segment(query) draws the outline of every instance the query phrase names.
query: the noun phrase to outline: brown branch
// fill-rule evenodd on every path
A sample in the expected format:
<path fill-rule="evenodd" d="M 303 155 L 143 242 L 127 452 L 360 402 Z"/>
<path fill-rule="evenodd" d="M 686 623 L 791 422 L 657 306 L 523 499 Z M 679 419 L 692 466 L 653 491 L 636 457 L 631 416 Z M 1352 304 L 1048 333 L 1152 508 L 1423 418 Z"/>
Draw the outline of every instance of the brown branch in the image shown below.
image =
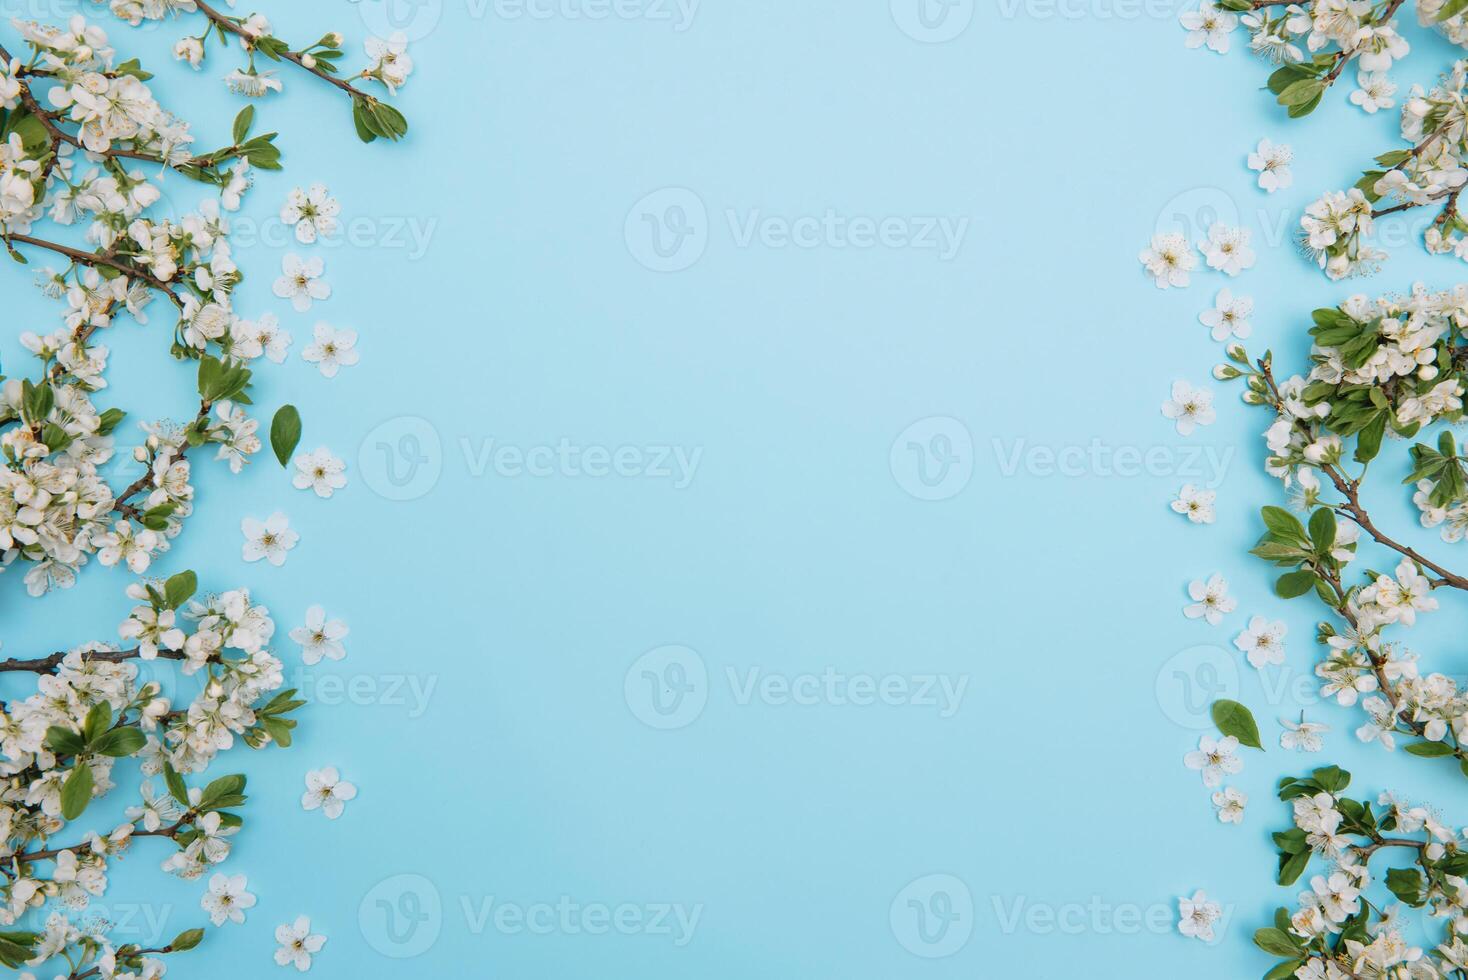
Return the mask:
<path fill-rule="evenodd" d="M 110 268 L 129 278 L 138 280 L 168 295 L 173 302 L 181 308 L 183 303 L 168 283 L 143 269 L 104 254 L 87 252 L 54 242 L 24 234 L 0 231 L 0 239 L 11 245 L 19 243 L 44 249 L 66 257 L 77 263 L 93 267 L 105 267 Z"/>
<path fill-rule="evenodd" d="M 32 852 L 21 853 L 2 859 L 8 862 L 31 863 L 46 860 L 53 860 L 66 850 L 75 853 L 89 853 L 93 847 L 89 841 L 71 847 L 55 848 Z M 136 830 L 129 837 L 167 837 L 171 839 L 177 836 L 182 827 L 190 823 L 190 814 L 186 813 L 178 822 L 169 827 L 161 827 L 156 831 Z"/>
<path fill-rule="evenodd" d="M 279 56 L 354 97 L 374 103 L 378 101 L 375 97 L 355 87 L 345 80 L 314 65 L 308 65 L 300 54 L 288 50 Z M 197 9 L 213 24 L 221 30 L 240 38 L 253 49 L 256 36 L 244 30 L 239 21 L 220 13 L 203 0 L 196 0 Z"/>
<path fill-rule="evenodd" d="M 0 672 L 21 672 L 50 673 L 55 671 L 69 654 L 63 652 L 58 652 L 46 657 L 34 659 L 13 658 L 0 662 Z M 90 662 L 118 663 L 141 658 L 141 652 L 136 648 L 120 651 L 91 651 L 82 653 L 83 661 Z M 161 659 L 181 661 L 187 658 L 182 651 L 169 651 L 160 649 L 156 656 Z"/>
<path fill-rule="evenodd" d="M 141 520 L 142 514 L 138 509 L 128 503 L 130 499 L 152 485 L 153 472 L 151 464 L 148 471 L 123 490 L 115 499 L 113 509 L 132 519 Z M 207 419 L 211 406 L 210 402 L 202 401 L 195 419 L 195 423 Z M 168 464 L 184 459 L 190 447 L 185 441 L 172 456 Z"/>
<path fill-rule="evenodd" d="M 1354 521 L 1378 543 L 1406 557 L 1437 574 L 1443 583 L 1468 592 L 1468 579 L 1453 572 L 1420 554 L 1416 550 L 1393 539 L 1377 528 L 1360 500 L 1358 481 L 1349 480 L 1337 467 L 1327 464 L 1320 468 L 1330 479 L 1336 490 L 1347 499 L 1335 509 L 1341 510 Z M 1277 410 L 1283 400 L 1269 365 L 1261 361 L 1259 366 L 1261 374 L 1274 397 Z M 1302 428 L 1307 436 L 1313 437 L 1313 433 L 1296 418 L 1295 425 Z"/>

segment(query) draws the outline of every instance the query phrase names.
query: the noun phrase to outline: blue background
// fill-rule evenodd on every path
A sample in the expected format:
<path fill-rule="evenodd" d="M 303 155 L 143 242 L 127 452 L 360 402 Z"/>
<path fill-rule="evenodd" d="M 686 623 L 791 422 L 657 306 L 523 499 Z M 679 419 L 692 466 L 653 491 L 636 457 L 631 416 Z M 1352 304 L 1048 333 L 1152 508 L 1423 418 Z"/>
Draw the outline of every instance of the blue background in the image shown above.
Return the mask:
<path fill-rule="evenodd" d="M 357 244 L 303 249 L 274 231 L 238 248 L 241 314 L 276 313 L 296 339 L 285 366 L 257 362 L 261 414 L 289 399 L 307 420 L 302 449 L 325 445 L 349 462 L 349 486 L 328 502 L 296 489 L 265 451 L 241 478 L 198 462 L 199 510 L 159 570 L 199 569 L 205 588 L 250 587 L 278 619 L 277 652 L 312 699 L 292 750 L 237 751 L 216 769 L 251 774 L 248 822 L 224 871 L 248 874 L 260 905 L 169 970 L 231 979 L 269 975 L 274 926 L 305 913 L 328 939 L 313 976 L 916 977 L 1255 976 L 1270 964 L 1247 937 L 1296 891 L 1275 888 L 1269 832 L 1289 822 L 1269 791 L 1277 775 L 1339 761 L 1370 795 L 1389 787 L 1467 814 L 1468 794 L 1452 769 L 1355 744 L 1361 712 L 1315 703 L 1313 608 L 1272 598 L 1270 569 L 1248 557 L 1257 506 L 1282 496 L 1260 467 L 1266 418 L 1207 376 L 1222 351 L 1196 319 L 1222 285 L 1256 299 L 1254 340 L 1299 363 L 1308 311 L 1353 293 L 1453 284 L 1461 267 L 1405 240 L 1370 284 L 1329 284 L 1291 244 L 1300 208 L 1397 144 L 1394 111 L 1362 116 L 1342 83 L 1312 118 L 1289 122 L 1272 103 L 1240 30 L 1230 57 L 1185 50 L 1175 4 L 983 5 L 954 39 L 926 44 L 901 30 L 886 2 L 704 0 L 686 31 L 651 17 L 513 17 L 467 0 L 431 1 L 408 20 L 416 69 L 398 101 L 414 128 L 403 145 L 358 145 L 338 94 L 293 70 L 260 110 L 261 125 L 280 130 L 286 172 L 261 176 L 236 225 L 266 227 L 291 187 L 323 181 L 365 230 Z M 0 578 L 0 637 L 9 656 L 114 636 L 128 575 L 91 566 L 78 589 L 30 601 L 15 572 Z M 741 246 L 728 217 L 822 215 L 856 218 L 943 216 L 970 224 L 951 262 L 930 249 Z M 964 701 L 950 718 L 921 705 L 739 703 L 727 675 L 822 673 L 966 678 Z M 703 454 L 686 489 L 658 477 L 508 476 L 474 462 L 487 439 L 513 446 L 676 446 Z M 1244 826 L 1219 825 L 1197 774 L 1182 767 L 1209 696 L 1233 692 L 1256 709 L 1269 752 L 1246 752 Z M 134 31 L 98 12 L 120 52 L 142 55 L 162 99 L 193 121 L 203 146 L 224 142 L 236 104 L 217 79 L 236 63 L 218 50 L 198 76 L 165 56 L 183 25 Z M 691 943 L 658 932 L 539 935 L 473 922 L 484 900 L 524 906 L 572 902 L 701 907 Z M 100 400 L 144 418 L 191 413 L 191 373 L 167 358 L 163 308 L 150 324 L 109 330 L 111 388 Z M 1193 238 L 1212 213 L 1251 228 L 1259 264 L 1235 281 L 1204 269 L 1187 290 L 1155 291 L 1135 257 L 1155 231 L 1182 222 Z M 105 900 L 145 942 L 200 923 L 202 884 L 161 880 L 162 845 L 138 844 Z M 961 421 L 973 478 L 947 500 L 915 500 L 891 450 L 906 428 L 932 416 Z M 690 648 L 708 671 L 701 714 L 672 731 L 644 725 L 638 658 L 670 643 Z M 699 259 L 677 273 L 647 269 L 637 204 L 664 187 L 690 190 L 706 211 Z M 910 881 L 953 875 L 972 896 L 968 942 L 936 959 L 903 917 Z M 353 50 L 386 15 L 381 2 L 266 3 L 279 35 L 301 42 L 336 27 Z M 1133 477 L 1001 465 L 1018 448 L 1088 446 L 1164 453 L 1163 472 Z M 1191 526 L 1167 508 L 1188 473 L 1183 446 L 1229 454 L 1214 527 Z M 304 670 L 286 633 L 314 602 L 351 625 L 347 660 Z M 284 509 L 303 538 L 282 569 L 242 563 L 239 519 Z M 323 255 L 334 296 L 303 315 L 269 293 L 284 252 Z M 15 268 L 5 274 L 4 366 L 21 365 L 20 329 L 54 330 L 54 310 Z M 360 330 L 362 362 L 328 382 L 299 357 L 318 318 Z M 1288 664 L 1262 679 L 1231 647 L 1254 613 L 1289 621 Z M 1215 387 L 1220 421 L 1184 440 L 1158 412 L 1175 378 Z M 334 764 L 362 790 L 336 823 L 298 808 L 305 771 Z M 1224 571 L 1241 606 L 1217 629 L 1182 617 L 1187 581 Z M 1176 935 L 1176 898 L 1201 887 L 1229 910 L 1212 948 Z M 1243 162 L 1261 136 L 1294 144 L 1294 187 L 1267 197 Z M 1322 756 L 1285 754 L 1276 719 L 1302 710 L 1334 727 Z M 1406 537 L 1450 555 L 1383 471 L 1375 504 Z M 1449 46 L 1413 28 L 1414 56 L 1392 74 L 1403 90 L 1448 65 Z M 1445 609 L 1412 638 L 1462 636 L 1461 610 Z M 170 176 L 170 199 L 191 207 L 197 191 Z"/>

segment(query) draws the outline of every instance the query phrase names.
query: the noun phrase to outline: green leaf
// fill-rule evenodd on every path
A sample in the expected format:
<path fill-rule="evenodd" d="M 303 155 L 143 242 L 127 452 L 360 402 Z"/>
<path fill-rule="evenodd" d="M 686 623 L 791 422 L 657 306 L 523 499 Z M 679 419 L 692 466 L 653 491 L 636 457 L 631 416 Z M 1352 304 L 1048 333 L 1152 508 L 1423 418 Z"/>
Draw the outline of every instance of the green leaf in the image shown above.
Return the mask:
<path fill-rule="evenodd" d="M 1334 547 L 1337 530 L 1337 521 L 1334 513 L 1330 508 L 1322 507 L 1315 510 L 1309 520 L 1309 533 L 1318 553 L 1324 555 L 1328 554 Z"/>
<path fill-rule="evenodd" d="M 1313 780 L 1325 791 L 1334 794 L 1338 794 L 1349 786 L 1352 777 L 1350 773 L 1333 765 L 1313 770 L 1312 774 Z"/>
<path fill-rule="evenodd" d="M 117 408 L 108 408 L 99 417 L 98 435 L 110 435 L 127 414 Z"/>
<path fill-rule="evenodd" d="M 85 742 L 81 735 L 61 726 L 53 726 L 48 729 L 45 739 L 46 746 L 54 753 L 58 755 L 78 755 L 85 747 Z"/>
<path fill-rule="evenodd" d="M 373 132 L 368 123 L 366 114 L 363 104 L 360 100 L 353 100 L 353 122 L 359 139 L 365 143 L 371 143 L 377 139 L 377 135 Z"/>
<path fill-rule="evenodd" d="M 90 709 L 85 719 L 82 733 L 87 743 L 92 743 L 112 726 L 113 716 L 112 708 L 108 702 L 101 701 Z"/>
<path fill-rule="evenodd" d="M 1434 758 L 1454 755 L 1455 751 L 1451 745 L 1443 742 L 1422 741 L 1406 745 L 1405 750 L 1410 754 L 1421 757 Z"/>
<path fill-rule="evenodd" d="M 1303 951 L 1298 941 L 1290 934 L 1276 928 L 1264 928 L 1256 931 L 1253 937 L 1254 944 L 1262 950 L 1275 956 L 1288 957 L 1298 957 Z"/>
<path fill-rule="evenodd" d="M 197 576 L 192 570 L 186 570 L 168 578 L 164 585 L 164 597 L 169 609 L 178 609 L 195 594 L 197 587 Z"/>
<path fill-rule="evenodd" d="M 247 136 L 255 115 L 255 109 L 253 105 L 246 105 L 239 113 L 234 120 L 232 136 L 235 145 L 241 144 Z"/>
<path fill-rule="evenodd" d="M 1277 876 L 1277 883 L 1282 886 L 1289 886 L 1296 882 L 1307 867 L 1312 852 L 1308 849 L 1296 854 L 1288 855 L 1280 854 L 1280 866 Z"/>
<path fill-rule="evenodd" d="M 298 411 L 293 405 L 285 404 L 276 412 L 272 421 L 270 436 L 272 448 L 277 459 L 283 467 L 288 467 L 292 456 L 299 442 L 302 431 L 302 422 Z"/>
<path fill-rule="evenodd" d="M 198 946 L 204 937 L 204 929 L 196 928 L 179 933 L 169 945 L 169 951 L 174 952 L 188 951 Z"/>
<path fill-rule="evenodd" d="M 1271 533 L 1284 542 L 1296 542 L 1304 546 L 1308 541 L 1305 528 L 1295 516 L 1283 508 L 1275 506 L 1267 506 L 1261 509 L 1261 517 Z"/>
<path fill-rule="evenodd" d="M 169 762 L 165 761 L 163 770 L 166 784 L 173 799 L 184 807 L 190 806 L 187 788 L 182 778 Z"/>
<path fill-rule="evenodd" d="M 62 816 L 69 821 L 77 819 L 85 810 L 90 802 L 94 785 L 94 780 L 90 767 L 84 764 L 77 764 L 63 783 L 61 794 Z"/>
<path fill-rule="evenodd" d="M 93 751 L 112 758 L 119 758 L 129 756 L 141 750 L 146 743 L 146 738 L 140 729 L 131 727 L 123 727 L 107 732 L 94 742 L 91 747 Z"/>
<path fill-rule="evenodd" d="M 1294 977 L 1297 971 L 1307 963 L 1307 959 L 1299 959 L 1279 963 L 1264 975 L 1263 980 L 1287 980 Z"/>
<path fill-rule="evenodd" d="M 1324 84 L 1322 80 L 1313 78 L 1303 78 L 1289 83 L 1277 95 L 1277 102 L 1282 105 L 1291 107 L 1307 103 L 1320 97 L 1324 90 Z"/>
<path fill-rule="evenodd" d="M 35 955 L 35 948 L 41 937 L 37 933 L 18 931 L 0 932 L 0 964 L 18 970 Z"/>
<path fill-rule="evenodd" d="M 1211 717 L 1215 724 L 1223 735 L 1236 737 L 1242 745 L 1262 749 L 1258 727 L 1249 709 L 1241 703 L 1230 700 L 1222 699 L 1214 702 L 1211 708 Z"/>
<path fill-rule="evenodd" d="M 1384 436 L 1389 413 L 1385 411 L 1378 411 L 1367 425 L 1360 431 L 1354 458 L 1358 463 L 1370 463 L 1379 453 Z"/>
<path fill-rule="evenodd" d="M 1275 593 L 1284 599 L 1292 599 L 1303 595 L 1314 588 L 1318 580 L 1314 572 L 1307 568 L 1281 576 L 1275 583 Z"/>
<path fill-rule="evenodd" d="M 1272 73 L 1268 80 L 1267 84 L 1270 91 L 1278 96 L 1290 85 L 1298 81 L 1317 77 L 1319 72 L 1313 65 L 1302 63 L 1296 63 L 1283 66 Z"/>
<path fill-rule="evenodd" d="M 1396 868 L 1388 870 L 1386 878 L 1387 887 L 1402 901 L 1413 907 L 1421 907 L 1424 903 L 1421 897 L 1423 882 L 1421 872 L 1417 869 Z"/>
<path fill-rule="evenodd" d="M 1309 849 L 1308 837 L 1303 830 L 1297 827 L 1287 831 L 1273 833 L 1272 838 L 1282 852 L 1290 854 L 1296 854 Z"/>
<path fill-rule="evenodd" d="M 224 807 L 241 805 L 244 801 L 243 790 L 246 784 L 246 776 L 234 774 L 221 777 L 208 784 L 201 795 L 200 806 L 207 809 L 218 809 Z"/>

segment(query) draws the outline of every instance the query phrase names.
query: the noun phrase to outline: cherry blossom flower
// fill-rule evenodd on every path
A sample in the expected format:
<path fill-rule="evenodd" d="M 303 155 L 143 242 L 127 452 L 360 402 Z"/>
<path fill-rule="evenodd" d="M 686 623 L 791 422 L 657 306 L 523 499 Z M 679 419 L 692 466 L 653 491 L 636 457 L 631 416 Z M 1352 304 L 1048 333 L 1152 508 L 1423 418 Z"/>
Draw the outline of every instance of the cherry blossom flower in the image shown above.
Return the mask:
<path fill-rule="evenodd" d="M 328 819 L 338 819 L 342 814 L 346 802 L 356 798 L 357 790 L 354 784 L 341 780 L 337 768 L 327 767 L 322 769 L 311 771 L 306 776 L 307 792 L 302 796 L 301 805 L 307 812 L 320 808 Z"/>
<path fill-rule="evenodd" d="M 1175 421 L 1177 433 L 1185 436 L 1192 434 L 1198 426 L 1212 424 L 1216 418 L 1216 413 L 1213 407 L 1213 393 L 1205 388 L 1195 388 L 1186 381 L 1174 381 L 1171 391 L 1171 398 L 1164 403 L 1161 410 L 1164 416 Z"/>
<path fill-rule="evenodd" d="M 1199 743 L 1199 749 L 1186 754 L 1184 761 L 1187 768 L 1201 772 L 1205 786 L 1214 788 L 1222 784 L 1224 776 L 1236 774 L 1242 770 L 1243 762 L 1236 754 L 1240 744 L 1236 737 L 1231 736 L 1215 739 L 1210 736 L 1201 736 Z"/>
<path fill-rule="evenodd" d="M 256 896 L 246 890 L 247 880 L 245 875 L 228 876 L 217 872 L 210 878 L 207 891 L 201 900 L 201 906 L 215 926 L 222 926 L 226 921 L 240 924 L 245 921 L 245 911 L 256 905 Z"/>
<path fill-rule="evenodd" d="M 1228 584 L 1221 574 L 1215 573 L 1207 581 L 1195 580 L 1189 584 L 1188 591 L 1193 603 L 1185 607 L 1184 612 L 1189 619 L 1204 618 L 1209 625 L 1217 625 L 1222 621 L 1222 617 L 1236 608 L 1238 602 L 1228 595 Z"/>
<path fill-rule="evenodd" d="M 303 244 L 315 243 L 319 237 L 329 237 L 337 231 L 339 224 L 340 204 L 335 198 L 331 197 L 325 185 L 316 183 L 308 189 L 294 188 L 280 212 L 282 222 L 292 227 L 297 241 Z"/>
<path fill-rule="evenodd" d="M 361 358 L 355 347 L 358 337 L 357 332 L 349 329 L 338 329 L 324 322 L 320 322 L 315 325 L 312 343 L 305 348 L 302 355 L 306 361 L 317 364 L 320 372 L 325 378 L 334 378 L 341 367 L 356 365 Z"/>
<path fill-rule="evenodd" d="M 263 522 L 253 518 L 244 518 L 241 527 L 246 539 L 243 551 L 244 561 L 254 562 L 263 558 L 276 567 L 283 565 L 289 552 L 299 542 L 299 535 L 289 527 L 289 520 L 284 513 L 277 511 Z"/>
<path fill-rule="evenodd" d="M 1271 621 L 1261 616 L 1254 616 L 1250 620 L 1247 627 L 1234 641 L 1236 648 L 1245 653 L 1250 664 L 1256 668 L 1262 669 L 1265 665 L 1275 665 L 1284 663 L 1285 659 L 1284 639 L 1289 628 L 1283 621 Z"/>
<path fill-rule="evenodd" d="M 1234 788 L 1230 787 L 1213 794 L 1211 799 L 1213 804 L 1217 809 L 1217 815 L 1220 822 L 1238 824 L 1242 822 L 1248 799 L 1247 795 Z"/>
<path fill-rule="evenodd" d="M 1197 259 L 1182 234 L 1165 233 L 1153 236 L 1149 247 L 1139 254 L 1139 258 L 1159 289 L 1188 286 L 1190 281 L 1189 272 L 1197 267 Z"/>
<path fill-rule="evenodd" d="M 1252 329 L 1249 319 L 1253 311 L 1253 301 L 1251 297 L 1243 296 L 1235 297 L 1229 289 L 1223 288 L 1216 296 L 1214 308 L 1205 311 L 1199 315 L 1199 321 L 1210 329 L 1213 340 L 1223 342 L 1234 338 L 1243 339 L 1250 336 Z"/>
<path fill-rule="evenodd" d="M 295 253 L 287 253 L 282 260 L 282 276 L 276 279 L 273 288 L 274 294 L 281 298 L 291 300 L 293 308 L 298 312 L 306 312 L 311 308 L 313 301 L 327 299 L 331 294 L 331 287 L 320 278 L 324 271 L 324 260 L 315 256 L 305 260 Z"/>
<path fill-rule="evenodd" d="M 335 491 L 344 487 L 347 481 L 344 475 L 345 463 L 322 446 L 313 451 L 297 454 L 293 461 L 297 471 L 293 477 L 293 486 L 298 489 L 312 489 L 319 498 L 331 498 Z"/>
<path fill-rule="evenodd" d="M 1172 510 L 1187 517 L 1190 522 L 1197 524 L 1213 524 L 1215 519 L 1214 503 L 1216 498 L 1216 491 L 1198 488 L 1191 484 L 1185 484 L 1181 489 L 1177 498 L 1171 505 Z"/>
<path fill-rule="evenodd" d="M 323 606 L 313 605 L 307 611 L 305 626 L 293 629 L 289 634 L 292 640 L 301 645 L 303 662 L 308 665 L 314 665 L 324 657 L 334 661 L 343 659 L 347 654 L 341 641 L 350 633 L 348 627 L 339 620 L 327 620 Z"/>
<path fill-rule="evenodd" d="M 1198 242 L 1199 249 L 1204 253 L 1208 267 L 1224 272 L 1227 276 L 1236 276 L 1255 264 L 1255 254 L 1249 246 L 1251 234 L 1247 229 L 1229 226 L 1216 222 L 1209 226 L 1206 238 Z"/>
<path fill-rule="evenodd" d="M 1180 24 L 1189 32 L 1184 44 L 1189 48 L 1205 47 L 1220 54 L 1226 54 L 1230 47 L 1230 35 L 1239 26 L 1238 14 L 1218 7 L 1210 0 L 1203 0 L 1196 11 L 1185 11 L 1179 15 Z"/>
<path fill-rule="evenodd" d="M 1306 721 L 1302 716 L 1299 722 L 1286 719 L 1279 719 L 1285 730 L 1280 735 L 1280 746 L 1288 750 L 1312 753 L 1321 751 L 1323 747 L 1322 733 L 1329 731 L 1329 726 L 1322 723 Z"/>
<path fill-rule="evenodd" d="M 1180 919 L 1178 926 L 1179 932 L 1185 937 L 1198 939 L 1207 942 L 1212 942 L 1215 938 L 1214 925 L 1222 918 L 1222 910 L 1219 904 L 1208 900 L 1206 893 L 1202 890 L 1197 890 L 1192 897 L 1179 899 Z"/>
<path fill-rule="evenodd" d="M 1288 188 L 1292 183 L 1292 173 L 1289 167 L 1293 160 L 1293 149 L 1287 144 L 1275 143 L 1266 138 L 1259 141 L 1255 151 L 1248 155 L 1248 168 L 1260 172 L 1257 180 L 1258 186 L 1269 193 Z"/>
<path fill-rule="evenodd" d="M 311 923 L 309 917 L 302 915 L 295 919 L 293 923 L 279 925 L 275 931 L 275 938 L 280 947 L 274 953 L 275 962 L 281 966 L 294 966 L 300 973 L 309 970 L 312 964 L 312 956 L 320 951 L 327 940 L 325 936 L 311 933 Z"/>

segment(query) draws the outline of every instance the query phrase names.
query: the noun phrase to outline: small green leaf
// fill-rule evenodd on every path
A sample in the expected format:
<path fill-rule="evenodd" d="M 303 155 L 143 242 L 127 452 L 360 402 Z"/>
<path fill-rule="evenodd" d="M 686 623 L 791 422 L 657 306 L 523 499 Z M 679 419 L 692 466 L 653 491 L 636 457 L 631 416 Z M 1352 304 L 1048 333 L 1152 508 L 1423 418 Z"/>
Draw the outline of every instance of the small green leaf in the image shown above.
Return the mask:
<path fill-rule="evenodd" d="M 1451 745 L 1443 742 L 1422 741 L 1406 745 L 1405 750 L 1409 753 L 1420 757 L 1435 758 L 1455 755 L 1455 751 Z"/>
<path fill-rule="evenodd" d="M 68 821 L 75 820 L 84 812 L 90 802 L 94 785 L 94 780 L 90 767 L 84 764 L 77 764 L 64 782 L 61 793 L 62 816 Z"/>
<path fill-rule="evenodd" d="M 113 716 L 112 708 L 108 702 L 102 700 L 90 709 L 85 719 L 83 727 L 83 737 L 89 743 L 93 742 L 112 726 Z"/>
<path fill-rule="evenodd" d="M 1264 951 L 1276 956 L 1289 957 L 1298 957 L 1302 952 L 1300 944 L 1288 933 L 1276 928 L 1264 928 L 1256 931 L 1253 937 L 1254 944 Z"/>
<path fill-rule="evenodd" d="M 174 952 L 188 951 L 198 946 L 204 937 L 204 929 L 196 928 L 179 933 L 169 945 L 169 951 Z"/>
<path fill-rule="evenodd" d="M 1308 865 L 1312 852 L 1308 849 L 1299 853 L 1291 855 L 1281 855 L 1280 867 L 1277 876 L 1277 883 L 1282 886 L 1289 886 L 1298 880 Z"/>
<path fill-rule="evenodd" d="M 164 585 L 164 596 L 169 609 L 178 609 L 195 594 L 197 587 L 197 576 L 192 570 L 186 570 L 168 578 Z"/>
<path fill-rule="evenodd" d="M 1261 507 L 1261 516 L 1266 526 L 1273 535 L 1282 542 L 1304 544 L 1308 541 L 1304 527 L 1295 516 L 1283 508 L 1275 506 Z"/>
<path fill-rule="evenodd" d="M 1262 749 L 1258 727 L 1252 714 L 1248 708 L 1236 701 L 1222 699 L 1212 703 L 1211 716 L 1215 724 L 1223 735 L 1236 737 L 1242 745 Z"/>
<path fill-rule="evenodd" d="M 1358 435 L 1357 447 L 1354 456 L 1356 462 L 1363 463 L 1369 463 L 1376 457 L 1380 450 L 1385 433 L 1389 412 L 1385 411 L 1378 411 L 1367 425 L 1362 429 Z"/>
<path fill-rule="evenodd" d="M 253 105 L 248 105 L 239 112 L 234 121 L 233 128 L 233 141 L 235 145 L 241 144 L 247 136 L 255 115 L 255 109 Z"/>
<path fill-rule="evenodd" d="M 123 727 L 107 732 L 94 742 L 91 747 L 94 752 L 113 758 L 120 758 L 132 755 L 142 749 L 146 743 L 146 738 L 139 728 Z"/>
<path fill-rule="evenodd" d="M 53 726 L 48 729 L 45 739 L 46 746 L 54 753 L 58 755 L 77 755 L 85 748 L 85 741 L 80 735 L 66 728 L 59 726 Z"/>
<path fill-rule="evenodd" d="M 1310 518 L 1309 525 L 1309 533 L 1317 551 L 1323 555 L 1328 554 L 1334 547 L 1337 530 L 1337 522 L 1334 512 L 1325 506 L 1314 511 Z"/>
<path fill-rule="evenodd" d="M 1312 590 L 1318 580 L 1314 572 L 1308 569 L 1303 569 L 1298 571 L 1285 574 L 1278 579 L 1275 584 L 1275 593 L 1281 597 L 1288 599 L 1299 597 Z"/>
<path fill-rule="evenodd" d="M 277 459 L 283 467 L 288 467 L 292 456 L 300 440 L 302 429 L 302 423 L 298 410 L 292 405 L 283 405 L 276 413 L 272 421 L 270 436 L 272 448 Z"/>
<path fill-rule="evenodd" d="M 169 762 L 164 761 L 164 772 L 165 782 L 173 799 L 186 808 L 190 805 L 187 788 L 182 778 Z"/>
<path fill-rule="evenodd" d="M 1386 880 L 1387 888 L 1402 901 L 1413 907 L 1419 907 L 1424 904 L 1421 896 L 1423 881 L 1420 871 L 1414 868 L 1396 868 L 1388 870 Z"/>

